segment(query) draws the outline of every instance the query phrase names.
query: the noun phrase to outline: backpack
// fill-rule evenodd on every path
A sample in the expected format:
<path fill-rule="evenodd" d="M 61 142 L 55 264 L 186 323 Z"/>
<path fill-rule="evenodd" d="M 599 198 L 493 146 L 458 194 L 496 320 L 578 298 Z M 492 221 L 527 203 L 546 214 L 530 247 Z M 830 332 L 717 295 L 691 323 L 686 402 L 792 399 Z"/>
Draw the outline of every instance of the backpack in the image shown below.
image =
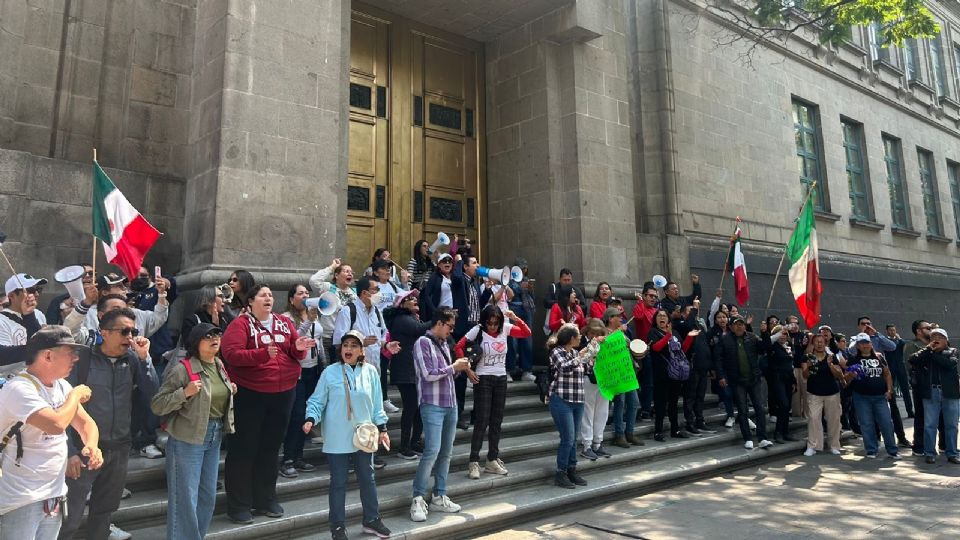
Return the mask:
<path fill-rule="evenodd" d="M 190 364 L 189 358 L 180 359 L 180 363 L 185 367 L 188 377 L 189 382 L 198 381 L 202 379 L 198 373 L 193 372 L 192 368 Z M 160 429 L 167 432 L 167 422 L 165 421 L 160 424 Z"/>
<path fill-rule="evenodd" d="M 356 322 L 357 316 L 357 310 L 356 306 L 354 302 L 347 303 L 350 315 L 350 329 L 354 329 L 353 328 Z M 383 316 L 380 310 L 376 308 L 374 308 L 377 314 L 379 321 L 378 327 L 385 327 L 386 325 L 384 321 Z"/>
<path fill-rule="evenodd" d="M 666 357 L 667 363 L 667 375 L 670 380 L 682 382 L 688 380 L 690 375 L 690 364 L 684 353 L 678 340 L 672 338 L 668 344 L 669 353 Z"/>

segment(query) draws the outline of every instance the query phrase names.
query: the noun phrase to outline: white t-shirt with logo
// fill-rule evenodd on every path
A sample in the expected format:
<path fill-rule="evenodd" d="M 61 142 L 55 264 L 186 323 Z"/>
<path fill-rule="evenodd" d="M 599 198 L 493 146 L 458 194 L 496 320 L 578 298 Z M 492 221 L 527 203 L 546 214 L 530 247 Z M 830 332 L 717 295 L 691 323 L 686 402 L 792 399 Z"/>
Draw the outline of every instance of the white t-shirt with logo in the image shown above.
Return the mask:
<path fill-rule="evenodd" d="M 71 385 L 62 378 L 49 388 L 28 373 L 26 376 L 19 375 L 8 381 L 0 391 L 0 436 L 4 436 L 16 422 L 22 421 L 23 457 L 18 467 L 16 463 L 17 444 L 13 436 L 3 452 L 2 471 L 0 478 L 0 515 L 32 503 L 66 495 L 65 473 L 68 455 L 66 434 L 48 434 L 36 427 L 26 423 L 27 417 L 45 408 L 59 409 L 64 404 L 66 397 L 72 389 Z M 39 392 L 33 381 L 40 385 Z"/>
<path fill-rule="evenodd" d="M 483 331 L 481 346 L 483 353 L 479 361 L 476 371 L 477 376 L 485 375 L 502 376 L 506 375 L 506 368 L 505 368 L 509 334 L 513 327 L 509 322 L 505 322 L 503 329 L 498 336 L 494 337 Z M 479 328 L 474 325 L 465 335 L 466 341 L 472 341 L 476 339 Z"/>

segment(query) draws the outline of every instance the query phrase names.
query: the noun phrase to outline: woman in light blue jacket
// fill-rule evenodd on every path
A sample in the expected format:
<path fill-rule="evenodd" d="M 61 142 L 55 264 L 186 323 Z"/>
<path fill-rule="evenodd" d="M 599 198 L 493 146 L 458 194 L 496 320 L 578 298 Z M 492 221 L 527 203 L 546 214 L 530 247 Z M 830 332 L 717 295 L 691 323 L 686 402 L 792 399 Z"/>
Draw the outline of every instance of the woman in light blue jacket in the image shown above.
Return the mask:
<path fill-rule="evenodd" d="M 343 336 L 340 348 L 341 361 L 324 370 L 313 394 L 307 402 L 303 431 L 307 434 L 317 422 L 321 423 L 323 438 L 323 449 L 330 467 L 329 510 L 329 522 L 333 540 L 346 539 L 345 518 L 345 501 L 348 473 L 351 457 L 355 460 L 357 477 L 363 510 L 363 532 L 383 538 L 389 537 L 390 533 L 381 520 L 374 476 L 373 454 L 357 450 L 353 444 L 355 425 L 364 422 L 371 422 L 379 427 L 381 444 L 388 448 L 390 440 L 387 431 L 387 415 L 383 408 L 380 375 L 376 368 L 363 361 L 363 334 L 352 329 Z M 348 384 L 352 414 L 349 420 L 346 398 Z"/>

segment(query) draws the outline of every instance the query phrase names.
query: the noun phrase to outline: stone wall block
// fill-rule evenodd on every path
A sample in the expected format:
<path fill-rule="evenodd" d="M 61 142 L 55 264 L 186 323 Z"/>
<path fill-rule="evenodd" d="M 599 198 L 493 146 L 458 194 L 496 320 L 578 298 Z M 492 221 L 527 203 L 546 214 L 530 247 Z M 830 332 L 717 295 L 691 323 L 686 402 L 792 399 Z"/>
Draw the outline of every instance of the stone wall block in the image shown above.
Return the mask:
<path fill-rule="evenodd" d="M 175 75 L 141 67 L 135 66 L 131 73 L 131 100 L 171 107 L 176 103 L 177 80 Z"/>

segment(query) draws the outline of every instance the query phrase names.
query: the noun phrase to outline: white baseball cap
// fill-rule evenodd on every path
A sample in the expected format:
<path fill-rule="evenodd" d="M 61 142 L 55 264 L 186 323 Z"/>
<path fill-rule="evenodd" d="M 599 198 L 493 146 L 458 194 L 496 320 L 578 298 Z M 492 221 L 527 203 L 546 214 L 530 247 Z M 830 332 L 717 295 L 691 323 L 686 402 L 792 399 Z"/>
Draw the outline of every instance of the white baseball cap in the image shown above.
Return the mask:
<path fill-rule="evenodd" d="M 944 339 L 949 340 L 949 338 L 947 332 L 942 328 L 934 328 L 936 329 L 932 329 L 930 333 L 931 335 L 936 334 L 942 335 Z"/>
<path fill-rule="evenodd" d="M 42 286 L 47 284 L 47 280 L 43 278 L 35 278 L 29 274 L 20 273 L 9 278 L 5 284 L 5 293 L 8 295 L 19 289 L 28 289 L 37 286 Z"/>
<path fill-rule="evenodd" d="M 858 333 L 854 338 L 853 342 L 857 343 L 864 342 L 871 342 L 871 338 L 868 334 L 864 333 Z"/>

